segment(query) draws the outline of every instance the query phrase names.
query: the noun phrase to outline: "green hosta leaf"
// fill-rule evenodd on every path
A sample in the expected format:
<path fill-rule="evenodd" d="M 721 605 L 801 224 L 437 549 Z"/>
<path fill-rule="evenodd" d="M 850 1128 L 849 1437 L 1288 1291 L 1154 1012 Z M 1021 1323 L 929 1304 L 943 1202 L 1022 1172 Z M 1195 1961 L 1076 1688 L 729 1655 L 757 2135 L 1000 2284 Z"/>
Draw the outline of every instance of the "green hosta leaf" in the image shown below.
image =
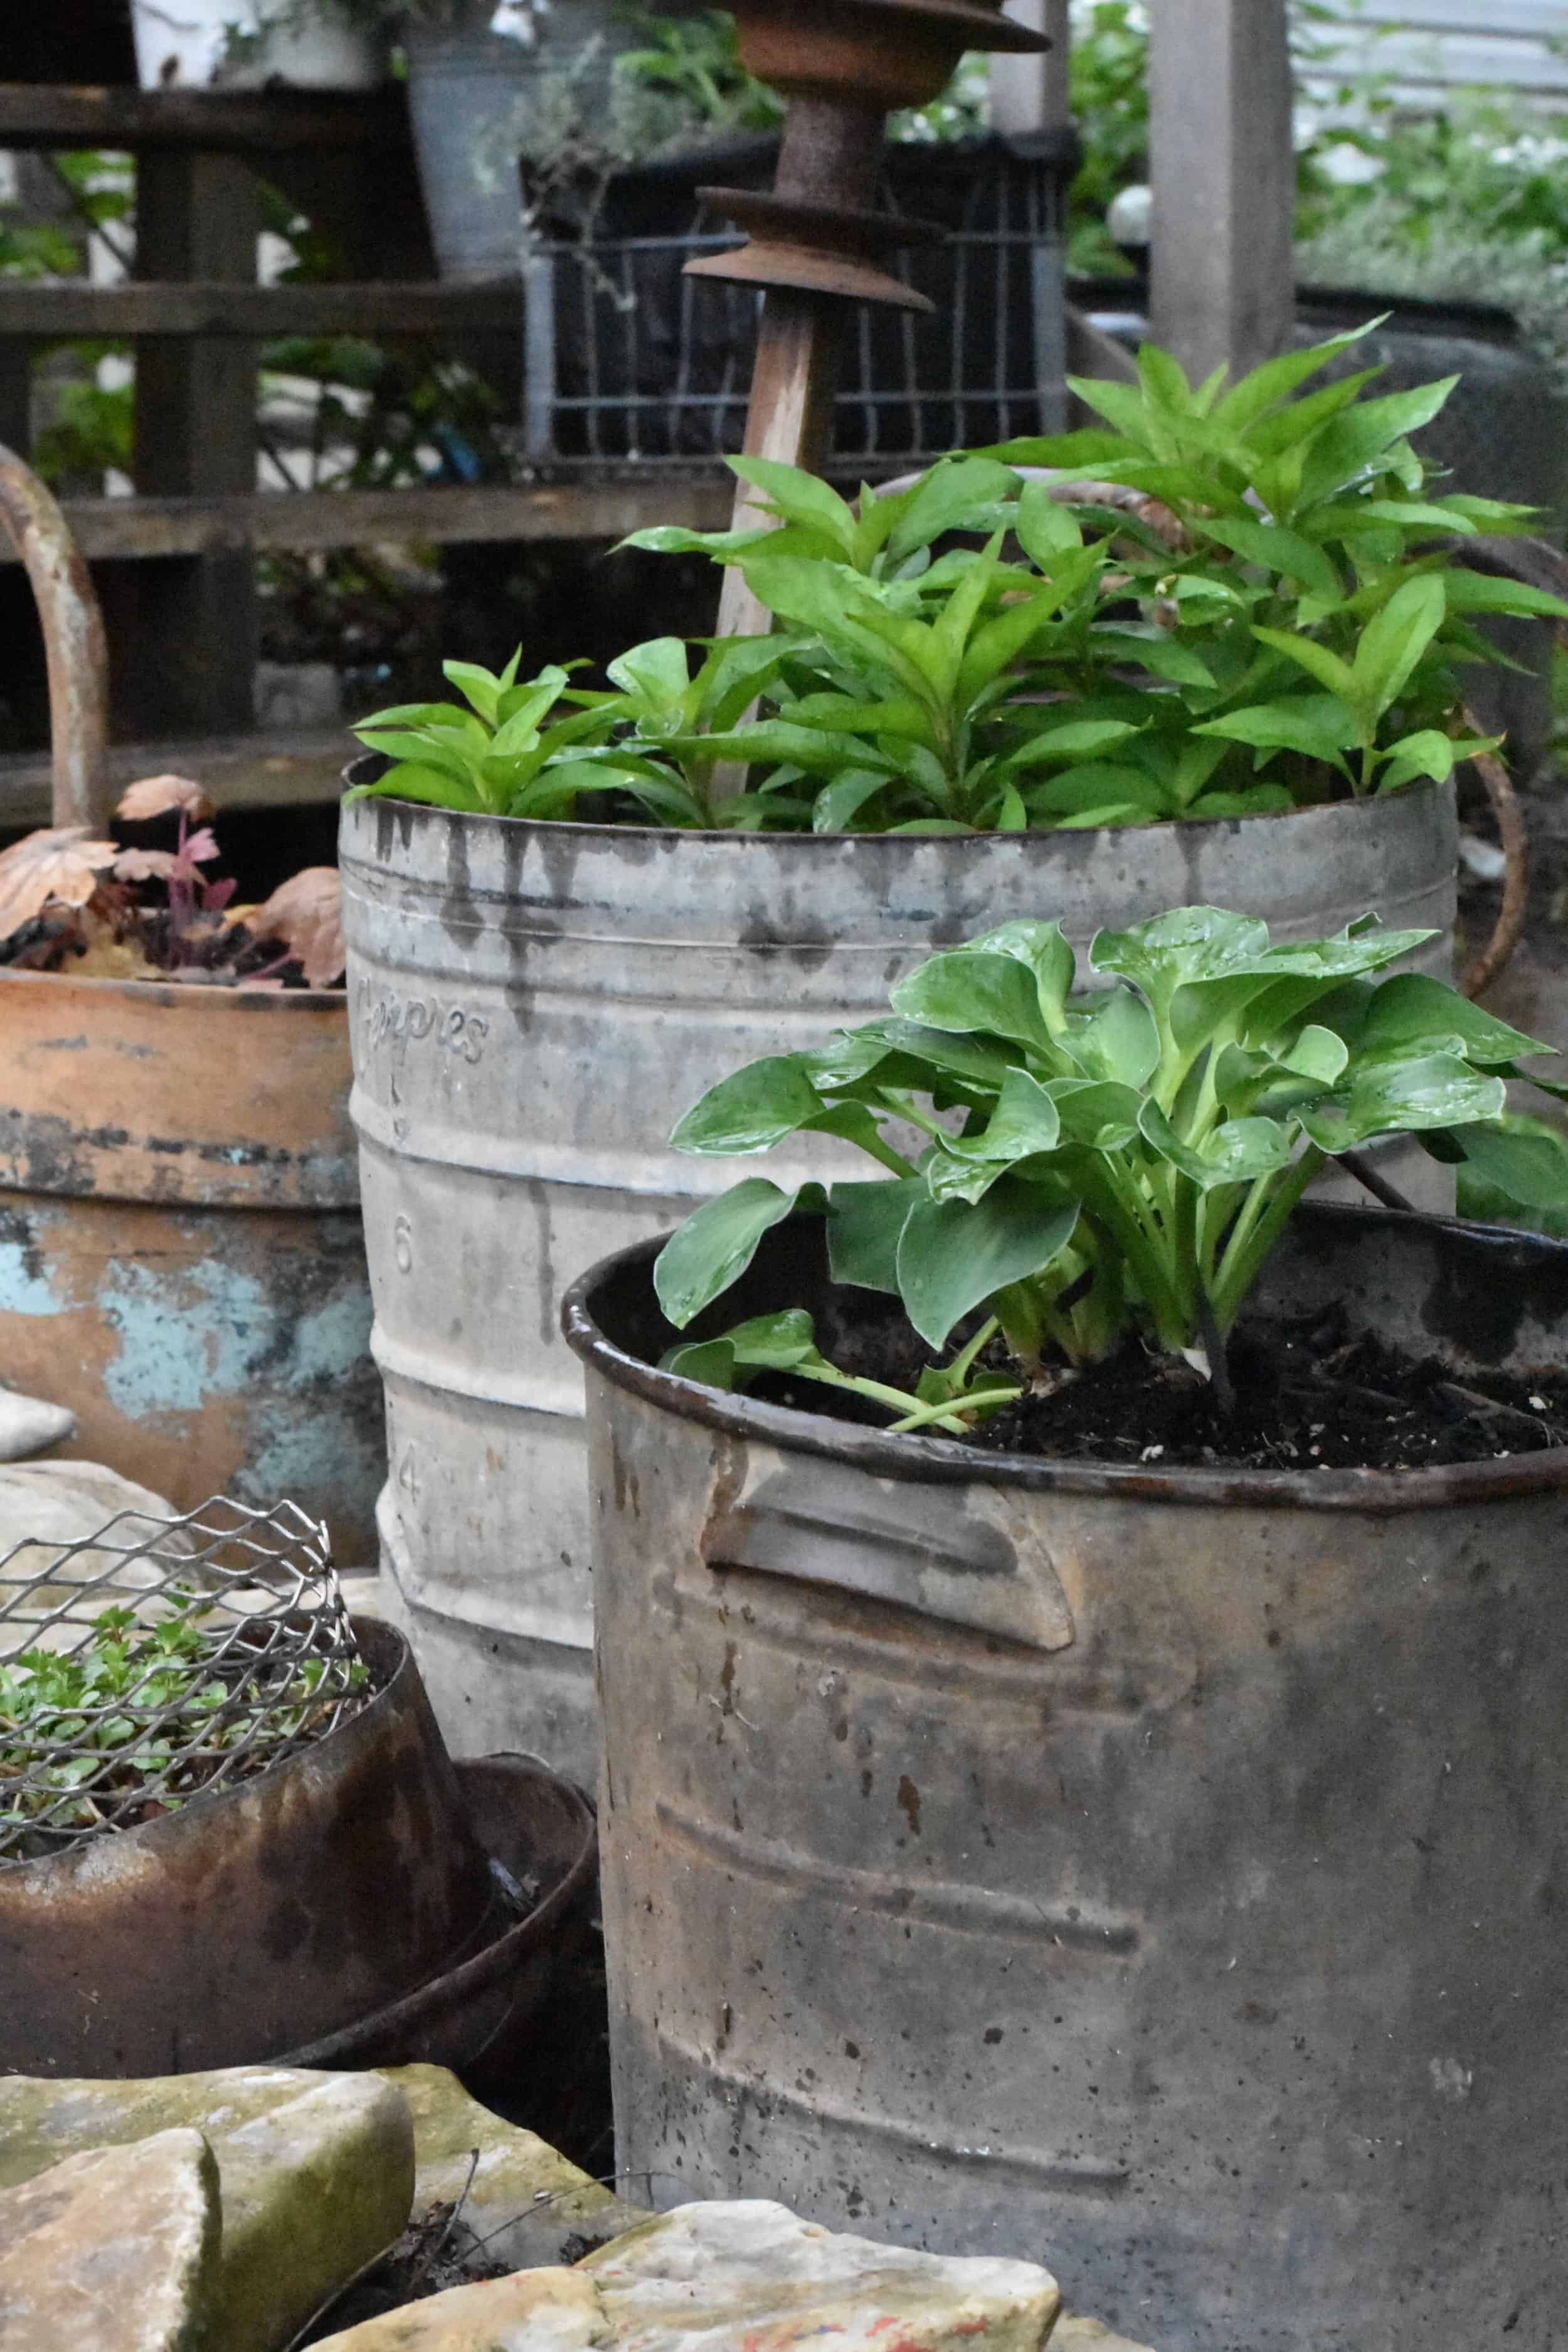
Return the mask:
<path fill-rule="evenodd" d="M 689 685 L 689 660 L 685 641 L 679 637 L 666 636 L 637 645 L 606 665 L 606 674 L 613 683 L 653 711 L 679 710 Z"/>
<path fill-rule="evenodd" d="M 1077 1206 L 1052 1206 L 1026 1181 L 1005 1174 L 976 1205 L 917 1200 L 903 1224 L 897 1256 L 899 1291 L 914 1328 L 933 1347 L 944 1346 L 955 1324 L 999 1289 L 1043 1270 L 1067 1247 L 1077 1222 Z"/>
<path fill-rule="evenodd" d="M 792 1308 L 750 1318 L 731 1328 L 722 1336 L 740 1365 L 759 1369 L 787 1370 L 816 1354 L 813 1318 L 805 1309 Z"/>
<path fill-rule="evenodd" d="M 739 1156 L 768 1150 L 820 1114 L 824 1105 L 807 1076 L 805 1056 L 790 1055 L 760 1059 L 716 1084 L 681 1118 L 669 1138 L 673 1148 L 696 1156 Z"/>
<path fill-rule="evenodd" d="M 1160 1036 L 1149 1007 L 1131 988 L 1110 989 L 1092 1011 L 1071 1020 L 1065 1045 L 1087 1078 L 1112 1081 L 1130 1088 L 1142 1087 L 1157 1067 L 1160 1057 Z"/>
<path fill-rule="evenodd" d="M 443 675 L 463 694 L 481 719 L 493 727 L 497 722 L 498 705 L 503 688 L 501 679 L 477 665 L 447 660 L 442 663 Z"/>
<path fill-rule="evenodd" d="M 1263 921 L 1219 908 L 1198 906 L 1178 908 L 1123 931 L 1101 930 L 1090 944 L 1089 961 L 1096 971 L 1114 972 L 1131 982 L 1145 994 L 1157 1018 L 1163 1018 L 1178 988 L 1257 971 L 1269 946 L 1268 927 Z"/>
<path fill-rule="evenodd" d="M 1483 1066 L 1498 1066 L 1523 1057 L 1554 1053 L 1555 1049 L 1493 1017 L 1449 985 L 1424 973 L 1396 974 L 1378 985 L 1370 996 L 1358 1043 L 1363 1055 L 1403 1047 L 1408 1053 L 1426 1051 L 1434 1037 L 1458 1037 L 1468 1060 Z"/>
<path fill-rule="evenodd" d="M 1060 1120 L 1056 1103 L 1043 1087 L 1023 1067 L 1013 1067 L 1008 1072 L 998 1095 L 993 1116 L 982 1131 L 970 1137 L 951 1139 L 942 1149 L 961 1159 L 1007 1163 L 1055 1149 L 1060 1131 Z"/>
<path fill-rule="evenodd" d="M 895 985 L 890 996 L 898 1014 L 928 1027 L 957 1034 L 980 1032 L 1050 1052 L 1051 1035 L 1041 1008 L 1038 984 L 1032 971 L 1010 954 L 960 952 L 939 955 Z"/>
<path fill-rule="evenodd" d="M 984 1087 L 999 1088 L 1016 1058 L 995 1045 L 960 1034 L 951 1034 L 908 1020 L 894 1019 L 875 1024 L 871 1033 L 883 1036 L 889 1048 L 920 1059 L 935 1070 Z"/>
<path fill-rule="evenodd" d="M 1140 821 L 1148 822 L 1173 814 L 1170 800 L 1158 781 L 1144 771 L 1120 763 L 1098 761 L 1078 765 L 1026 788 L 1025 797 L 1030 812 L 1038 818 L 1092 821 L 1095 812 L 1112 806 L 1126 808 Z"/>
<path fill-rule="evenodd" d="M 1309 1024 L 1303 1028 L 1280 1063 L 1280 1067 L 1326 1086 L 1335 1084 L 1343 1072 L 1349 1060 L 1349 1049 L 1344 1040 L 1332 1031 L 1317 1024 Z"/>
<path fill-rule="evenodd" d="M 1568 1150 L 1561 1138 L 1483 1125 L 1456 1128 L 1453 1137 L 1468 1165 L 1513 1202 L 1533 1209 L 1568 1210 Z"/>
<path fill-rule="evenodd" d="M 660 1360 L 659 1369 L 682 1378 L 726 1391 L 734 1390 L 737 1366 L 735 1351 L 726 1337 L 705 1341 L 681 1344 L 668 1349 Z"/>
<path fill-rule="evenodd" d="M 1419 730 L 1390 745 L 1379 771 L 1378 791 L 1395 791 L 1419 777 L 1446 782 L 1458 759 L 1465 755 L 1466 749 L 1437 729 Z"/>
<path fill-rule="evenodd" d="M 897 1295 L 898 1290 L 897 1251 L 903 1226 L 915 1202 L 930 1198 L 924 1177 L 880 1181 L 840 1181 L 830 1187 L 827 1229 L 830 1268 L 834 1281 Z"/>
<path fill-rule="evenodd" d="M 978 936 L 955 952 L 974 955 L 1005 955 L 1024 964 L 1035 974 L 1042 1009 L 1054 1033 L 1073 984 L 1076 969 L 1075 956 L 1058 922 L 1017 919 Z"/>
<path fill-rule="evenodd" d="M 1327 1152 L 1343 1151 L 1380 1133 L 1436 1129 L 1499 1118 L 1505 1107 L 1506 1090 L 1501 1078 L 1478 1076 L 1458 1055 L 1437 1053 L 1394 1063 L 1352 1066 L 1349 1088 L 1296 1113 L 1307 1135 Z"/>
<path fill-rule="evenodd" d="M 700 1205 L 666 1243 L 654 1265 L 655 1288 L 663 1314 L 679 1330 L 746 1271 L 763 1236 L 792 1212 L 796 1197 L 759 1176 L 742 1181 L 723 1194 Z"/>
<path fill-rule="evenodd" d="M 1057 1107 L 1063 1140 L 1100 1150 L 1122 1150 L 1135 1136 L 1142 1097 L 1133 1086 L 1088 1078 L 1052 1080 L 1048 1091 Z"/>
<path fill-rule="evenodd" d="M 1204 1192 L 1234 1183 L 1247 1183 L 1286 1168 L 1291 1159 L 1291 1139 L 1288 1128 L 1268 1118 L 1249 1117 L 1227 1121 L 1209 1132 L 1196 1149 L 1183 1141 L 1152 1097 L 1144 1097 L 1139 1116 L 1139 1129 L 1152 1148 Z"/>

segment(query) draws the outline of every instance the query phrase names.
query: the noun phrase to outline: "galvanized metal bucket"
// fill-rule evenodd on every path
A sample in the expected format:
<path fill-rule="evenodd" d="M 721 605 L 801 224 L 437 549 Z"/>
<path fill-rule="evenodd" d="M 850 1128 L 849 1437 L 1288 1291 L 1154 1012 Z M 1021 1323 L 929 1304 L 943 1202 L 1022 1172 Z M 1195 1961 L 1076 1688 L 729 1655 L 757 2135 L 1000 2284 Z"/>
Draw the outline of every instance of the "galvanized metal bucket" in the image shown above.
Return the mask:
<path fill-rule="evenodd" d="M 1550 2352 L 1561 2342 L 1561 2185 L 1568 2158 L 1568 1980 L 1561 1958 L 1568 1802 L 1568 1449 L 1413 1473 L 1176 1471 L 1000 1457 L 724 1395 L 652 1370 L 666 1341 L 645 1245 L 599 1266 L 568 1295 L 565 1331 L 587 1366 L 599 1673 L 606 1732 L 601 1823 L 618 2165 L 674 2172 L 699 2196 L 766 2195 L 893 2240 L 1046 2261 L 1071 2301 L 1165 2352 L 1398 2352 L 1463 2337 Z M 1354 1318 L 1460 1364 L 1561 1365 L 1568 1328 L 1568 1244 L 1454 1222 L 1330 1207 L 1301 1211 L 1271 1278 L 1280 1303 L 1347 1302 Z M 735 1312 L 829 1300 L 819 1222 L 770 1236 Z"/>
<path fill-rule="evenodd" d="M 1433 785 L 1389 800 L 1230 824 L 992 837 L 765 836 L 486 819 L 374 800 L 344 807 L 340 855 L 366 1244 L 376 1316 L 373 1347 L 386 1385 L 390 1480 L 379 1505 L 384 1607 L 409 1632 L 447 1737 L 460 1754 L 521 1746 L 590 1780 L 596 1746 L 589 1665 L 593 1614 L 578 1374 L 558 1334 L 563 1278 L 613 1249 L 667 1227 L 734 1171 L 673 1154 L 666 1139 L 677 1118 L 708 1086 L 746 1059 L 824 1041 L 835 1026 L 880 1013 L 889 983 L 936 948 L 1016 916 L 1059 915 L 1080 948 L 1096 929 L 1198 900 L 1247 908 L 1295 938 L 1331 929 L 1373 906 L 1391 923 L 1436 929 L 1426 968 L 1448 972 L 1457 847 L 1452 793 Z M 850 1165 L 848 1149 L 827 1143 L 795 1168 Z"/>

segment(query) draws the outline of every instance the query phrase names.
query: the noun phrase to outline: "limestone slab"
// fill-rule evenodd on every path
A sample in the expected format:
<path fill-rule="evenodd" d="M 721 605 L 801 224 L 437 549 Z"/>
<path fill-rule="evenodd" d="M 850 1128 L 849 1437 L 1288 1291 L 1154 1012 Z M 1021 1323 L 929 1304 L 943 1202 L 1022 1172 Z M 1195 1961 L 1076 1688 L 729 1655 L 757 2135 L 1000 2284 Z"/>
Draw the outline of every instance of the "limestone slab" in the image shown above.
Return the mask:
<path fill-rule="evenodd" d="M 563 2269 L 539 2269 L 447 2290 L 320 2341 L 315 2352 L 609 2352 L 612 2338 L 596 2289 L 581 2272 Z"/>
<path fill-rule="evenodd" d="M 583 2266 L 598 2288 L 620 2352 L 734 2352 L 751 2336 L 775 2352 L 828 2333 L 837 2352 L 973 2352 L 973 2339 L 983 2336 L 987 2352 L 1039 2352 L 1060 2305 L 1050 2273 L 1032 2263 L 990 2257 L 945 2257 L 830 2231 L 767 2200 L 690 2203 L 651 2220 L 587 2259 Z"/>
<path fill-rule="evenodd" d="M 414 2137 L 408 2105 L 382 2077 L 258 2066 L 127 2082 L 0 2077 L 0 2188 L 29 2179 L 76 2149 L 142 2142 L 172 2126 L 195 2127 L 207 2139 L 216 2161 L 223 2218 L 215 2322 L 220 2352 L 273 2352 L 331 2295 L 398 2237 L 409 2216 L 415 2179 Z"/>
<path fill-rule="evenodd" d="M 65 2347 L 92 2347 L 92 2352 L 208 2352 L 217 2277 L 220 2230 L 219 2183 L 212 2151 L 197 2130 L 174 2127 L 135 2145 L 78 2153 L 0 2195 L 0 2342 L 7 2352 L 65 2352 Z"/>
<path fill-rule="evenodd" d="M 75 1436 L 79 1426 L 76 1417 L 68 1408 L 0 1386 L 0 1463 L 12 1463 L 27 1459 Z"/>

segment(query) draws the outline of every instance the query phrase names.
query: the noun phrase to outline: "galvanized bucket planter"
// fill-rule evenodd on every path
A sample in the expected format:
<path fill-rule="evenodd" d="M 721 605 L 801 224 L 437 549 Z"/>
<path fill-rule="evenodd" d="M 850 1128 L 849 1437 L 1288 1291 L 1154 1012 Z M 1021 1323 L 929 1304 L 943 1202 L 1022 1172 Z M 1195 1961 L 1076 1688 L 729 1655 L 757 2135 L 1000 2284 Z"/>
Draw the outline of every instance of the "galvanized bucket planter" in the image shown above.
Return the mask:
<path fill-rule="evenodd" d="M 374 1557 L 375 1495 L 384 1469 L 380 1388 L 368 1351 L 370 1300 L 358 1206 L 358 1172 L 347 1108 L 350 1071 L 345 1000 L 338 992 L 263 992 L 0 971 L 0 1372 L 8 1383 L 69 1406 L 81 1426 L 69 1453 L 102 1462 L 168 1496 L 182 1511 L 224 1491 L 259 1506 L 284 1493 L 330 1527 L 335 1558 L 346 1566 Z"/>
<path fill-rule="evenodd" d="M 568 1295 L 566 1335 L 587 1365 L 599 1672 L 606 1731 L 603 1844 L 618 2164 L 676 2173 L 695 2195 L 766 2195 L 899 2241 L 1047 2260 L 1070 2299 L 1164 2352 L 1395 2352 L 1464 2337 L 1549 2352 L 1561 2342 L 1561 2184 L 1568 2157 L 1568 1979 L 1561 1960 L 1568 1787 L 1568 1449 L 1415 1473 L 1175 1471 L 999 1457 L 731 1397 L 652 1370 L 666 1341 L 645 1245 L 600 1265 Z M 1278 1303 L 1348 1301 L 1353 1318 L 1460 1364 L 1560 1364 L 1568 1337 L 1568 1244 L 1447 1221 L 1330 1207 L 1302 1211 L 1269 1278 Z M 790 1302 L 828 1310 L 819 1223 L 773 1235 L 720 1320 Z"/>
<path fill-rule="evenodd" d="M 1389 800 L 1225 824 L 951 839 L 708 834 L 476 817 L 374 800 L 345 806 L 340 849 L 365 1233 L 376 1318 L 373 1347 L 386 1385 L 390 1478 L 379 1507 L 384 1606 L 410 1633 L 440 1720 L 458 1753 L 521 1746 L 591 1780 L 596 1738 L 590 1673 L 592 1604 L 579 1375 L 560 1339 L 557 1314 L 563 1275 L 673 1223 L 731 1171 L 671 1153 L 666 1139 L 679 1113 L 739 1062 L 806 1044 L 884 1011 L 889 983 L 937 947 L 1016 916 L 1059 915 L 1074 942 L 1178 903 L 1208 901 L 1263 915 L 1282 937 L 1316 936 L 1373 907 L 1391 923 L 1435 929 L 1426 968 L 1449 972 L 1457 832 L 1450 788 L 1426 786 Z M 816 1165 L 848 1165 L 845 1148 L 827 1144 Z"/>

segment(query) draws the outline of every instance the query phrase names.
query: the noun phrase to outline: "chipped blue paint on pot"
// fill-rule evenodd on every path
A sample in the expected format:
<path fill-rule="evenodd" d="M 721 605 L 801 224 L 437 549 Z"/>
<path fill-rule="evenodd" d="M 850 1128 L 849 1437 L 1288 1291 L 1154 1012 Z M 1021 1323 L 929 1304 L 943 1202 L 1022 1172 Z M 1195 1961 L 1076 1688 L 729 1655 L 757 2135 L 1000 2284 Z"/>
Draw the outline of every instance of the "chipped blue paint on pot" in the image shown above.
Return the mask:
<path fill-rule="evenodd" d="M 330 992 L 256 992 L 0 972 L 0 1378 L 71 1407 L 81 1427 L 71 1452 L 104 1461 L 187 1508 L 219 1490 L 260 1506 L 288 1496 L 329 1523 L 339 1563 L 356 1566 L 373 1556 L 374 1493 L 384 1465 L 380 1387 L 368 1354 L 371 1312 L 347 1097 L 349 1070 L 344 1001 Z"/>

